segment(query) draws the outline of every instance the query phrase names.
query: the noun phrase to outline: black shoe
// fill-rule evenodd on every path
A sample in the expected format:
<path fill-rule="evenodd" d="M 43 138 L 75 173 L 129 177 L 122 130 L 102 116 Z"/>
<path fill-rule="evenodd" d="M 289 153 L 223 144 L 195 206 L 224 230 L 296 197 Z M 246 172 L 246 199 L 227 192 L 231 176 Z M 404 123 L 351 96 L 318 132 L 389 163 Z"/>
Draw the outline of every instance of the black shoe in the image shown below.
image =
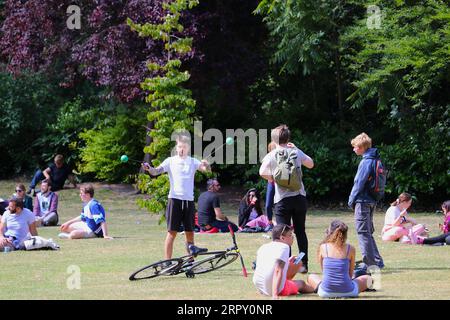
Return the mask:
<path fill-rule="evenodd" d="M 199 254 L 200 253 L 206 252 L 209 250 L 206 248 L 200 248 L 194 245 L 190 245 L 189 248 L 189 252 L 190 250 L 191 255 L 195 256 Z"/>
<path fill-rule="evenodd" d="M 32 190 L 34 194 L 34 189 L 33 188 L 29 188 L 26 193 L 27 194 L 31 194 Z"/>

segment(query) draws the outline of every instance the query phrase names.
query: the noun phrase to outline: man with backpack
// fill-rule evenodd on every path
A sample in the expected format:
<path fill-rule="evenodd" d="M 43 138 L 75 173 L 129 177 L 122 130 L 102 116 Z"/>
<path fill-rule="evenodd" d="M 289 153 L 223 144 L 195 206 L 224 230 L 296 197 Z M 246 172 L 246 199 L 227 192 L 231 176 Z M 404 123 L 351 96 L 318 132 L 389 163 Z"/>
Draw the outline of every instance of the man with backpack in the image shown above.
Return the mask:
<path fill-rule="evenodd" d="M 314 161 L 302 151 L 289 142 L 291 133 L 286 125 L 281 125 L 271 131 L 271 136 L 272 140 L 276 145 L 275 149 L 266 155 L 263 160 L 259 172 L 260 176 L 269 181 L 275 181 L 275 193 L 274 198 L 276 222 L 288 225 L 294 225 L 294 231 L 296 235 L 299 251 L 304 252 L 302 273 L 307 273 L 308 267 L 308 241 L 305 229 L 305 224 L 307 208 L 306 194 L 302 179 L 302 171 L 301 166 L 303 165 L 310 169 L 314 167 Z"/>
<path fill-rule="evenodd" d="M 373 220 L 373 216 L 376 204 L 384 194 L 384 188 L 386 177 L 377 149 L 372 147 L 372 140 L 366 133 L 362 133 L 351 140 L 351 144 L 356 155 L 363 157 L 359 164 L 357 172 L 354 180 L 354 184 L 349 197 L 348 206 L 354 210 L 355 214 L 355 223 L 359 244 L 363 259 L 363 263 L 358 266 L 356 272 L 364 272 L 370 266 L 378 266 L 380 269 L 384 267 L 384 262 L 379 252 L 373 235 L 374 229 Z"/>

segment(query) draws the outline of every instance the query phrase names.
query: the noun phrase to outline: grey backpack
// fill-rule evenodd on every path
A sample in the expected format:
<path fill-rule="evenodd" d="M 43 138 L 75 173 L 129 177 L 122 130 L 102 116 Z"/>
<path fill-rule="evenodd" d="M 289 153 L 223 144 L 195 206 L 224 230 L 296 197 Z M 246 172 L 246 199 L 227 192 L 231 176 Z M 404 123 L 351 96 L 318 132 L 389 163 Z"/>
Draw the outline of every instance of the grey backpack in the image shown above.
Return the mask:
<path fill-rule="evenodd" d="M 274 181 L 280 186 L 288 189 L 291 191 L 298 191 L 301 189 L 302 177 L 302 173 L 301 169 L 297 165 L 297 153 L 295 149 L 285 149 L 276 151 L 275 158 L 277 165 L 273 173 Z"/>

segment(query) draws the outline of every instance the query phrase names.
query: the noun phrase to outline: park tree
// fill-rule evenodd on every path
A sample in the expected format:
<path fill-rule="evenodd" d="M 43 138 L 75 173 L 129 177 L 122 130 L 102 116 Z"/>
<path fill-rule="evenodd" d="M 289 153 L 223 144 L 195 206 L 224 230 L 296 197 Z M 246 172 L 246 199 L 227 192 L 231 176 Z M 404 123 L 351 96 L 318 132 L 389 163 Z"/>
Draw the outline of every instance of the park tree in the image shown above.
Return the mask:
<path fill-rule="evenodd" d="M 394 143 L 385 143 L 383 150 L 391 171 L 389 187 L 394 194 L 405 191 L 414 192 L 429 198 L 445 198 L 449 191 L 450 176 L 448 174 L 450 136 L 448 135 L 450 104 L 447 90 L 450 86 L 450 9 L 448 2 L 439 0 L 417 1 L 377 1 L 371 4 L 377 5 L 379 16 L 378 28 L 369 28 L 366 19 L 361 19 L 348 29 L 342 39 L 345 46 L 352 49 L 344 61 L 352 80 L 352 91 L 347 98 L 355 112 L 365 111 L 369 105 L 378 110 L 379 114 L 386 114 L 383 124 L 387 134 L 394 137 Z"/>
<path fill-rule="evenodd" d="M 145 152 L 153 155 L 152 166 L 158 166 L 163 159 L 170 155 L 172 144 L 171 138 L 173 133 L 180 130 L 192 132 L 196 102 L 192 97 L 191 91 L 182 86 L 191 78 L 189 72 L 181 69 L 182 63 L 180 58 L 191 52 L 192 38 L 181 36 L 184 28 L 180 22 L 181 12 L 192 8 L 198 4 L 198 0 L 176 0 L 161 4 L 166 13 L 162 22 L 156 24 L 148 23 L 142 24 L 136 23 L 131 19 L 127 19 L 131 29 L 136 31 L 142 37 L 149 37 L 155 41 L 161 41 L 164 45 L 165 55 L 163 63 L 149 62 L 147 66 L 157 76 L 146 78 L 142 84 L 142 89 L 149 92 L 145 100 L 149 103 L 149 110 L 147 117 L 154 125 L 150 133 L 152 140 L 151 144 L 145 148 Z M 139 200 L 139 204 L 153 213 L 161 213 L 166 206 L 169 187 L 168 175 L 163 175 L 153 178 L 142 174 L 139 181 L 139 188 L 144 192 L 151 195 L 149 199 Z"/>

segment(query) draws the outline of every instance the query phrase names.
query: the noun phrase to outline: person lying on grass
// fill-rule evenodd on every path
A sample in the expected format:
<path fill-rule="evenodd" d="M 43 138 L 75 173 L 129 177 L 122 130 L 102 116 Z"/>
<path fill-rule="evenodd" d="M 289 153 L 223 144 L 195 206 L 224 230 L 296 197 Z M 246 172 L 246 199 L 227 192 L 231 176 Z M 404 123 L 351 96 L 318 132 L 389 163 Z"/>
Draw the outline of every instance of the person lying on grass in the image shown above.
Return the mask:
<path fill-rule="evenodd" d="M 101 237 L 108 239 L 114 239 L 108 235 L 108 230 L 106 222 L 106 215 L 103 206 L 94 198 L 94 190 L 93 186 L 89 184 L 89 185 L 80 187 L 80 196 L 84 206 L 82 210 L 81 215 L 61 225 L 60 229 L 63 232 L 59 234 L 59 237 L 64 239 L 77 239 Z"/>
<path fill-rule="evenodd" d="M 351 245 L 346 243 L 347 239 L 347 234 L 348 228 L 346 224 L 338 220 L 334 220 L 327 230 L 327 234 L 318 251 L 318 255 L 323 274 L 323 280 L 319 275 L 313 274 L 309 275 L 307 281 L 308 285 L 312 287 L 317 291 L 319 296 L 323 298 L 332 298 L 357 297 L 359 293 L 365 291 L 368 287 L 368 282 L 373 281 L 369 275 L 363 275 L 352 280 L 355 263 L 355 248 Z"/>

